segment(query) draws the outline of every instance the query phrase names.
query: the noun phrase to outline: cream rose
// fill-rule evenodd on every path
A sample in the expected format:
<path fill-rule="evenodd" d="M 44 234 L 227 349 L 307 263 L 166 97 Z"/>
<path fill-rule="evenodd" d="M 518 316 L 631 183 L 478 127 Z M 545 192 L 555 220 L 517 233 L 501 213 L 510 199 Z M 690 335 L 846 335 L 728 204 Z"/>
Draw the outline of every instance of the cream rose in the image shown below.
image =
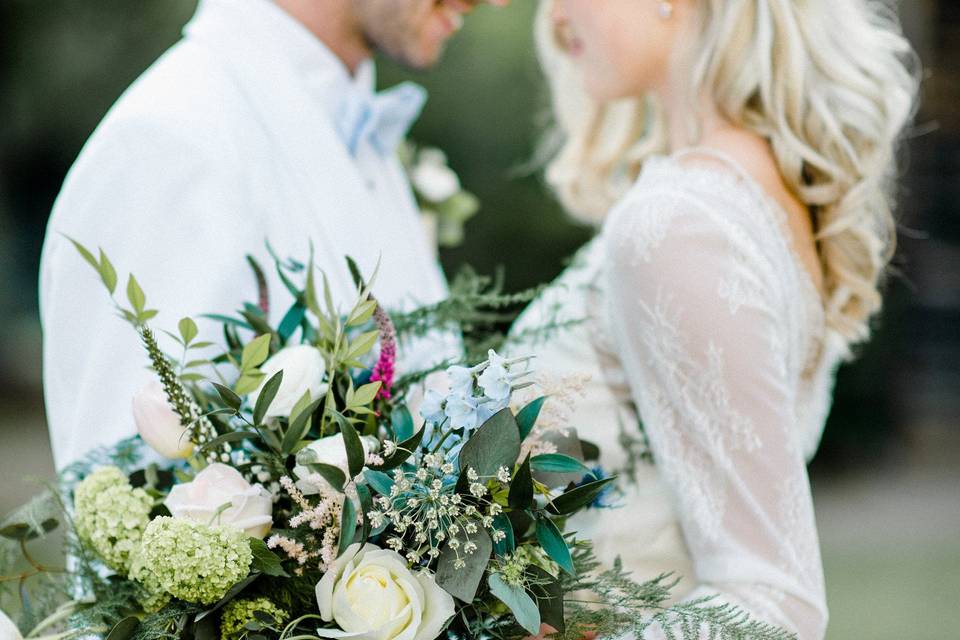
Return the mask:
<path fill-rule="evenodd" d="M 323 381 L 326 367 L 323 357 L 318 349 L 310 345 L 298 345 L 284 348 L 267 360 L 259 369 L 265 374 L 263 385 L 250 394 L 249 401 L 251 405 L 255 405 L 265 383 L 279 371 L 283 370 L 283 379 L 278 391 L 266 414 L 267 417 L 291 417 L 290 413 L 305 392 L 309 391 L 312 399 L 318 398 L 326 392 L 326 386 Z"/>
<path fill-rule="evenodd" d="M 162 456 L 173 459 L 185 459 L 192 454 L 194 447 L 187 430 L 181 423 L 181 418 L 170 406 L 161 383 L 153 380 L 134 395 L 132 405 L 134 419 L 138 432 L 143 440 L 153 449 Z"/>
<path fill-rule="evenodd" d="M 243 531 L 251 537 L 264 538 L 271 528 L 273 503 L 271 494 L 259 484 L 252 485 L 234 468 L 224 464 L 216 463 L 210 465 L 197 474 L 192 482 L 174 485 L 164 503 L 174 518 L 194 520 L 206 524 L 229 526 Z M 220 508 L 227 504 L 232 505 L 217 514 Z"/>
<path fill-rule="evenodd" d="M 304 448 L 298 456 L 298 460 L 309 455 L 310 463 L 321 463 L 339 468 L 343 473 L 345 479 L 349 479 L 349 467 L 345 444 L 342 433 L 338 433 L 312 442 Z M 293 468 L 294 476 L 298 479 L 296 485 L 304 494 L 309 495 L 317 494 L 322 490 L 328 490 L 332 489 L 326 481 L 318 474 L 314 474 L 305 466 L 299 464 Z M 369 436 L 362 436 L 361 441 L 365 459 L 370 454 L 378 449 L 379 443 L 376 438 Z"/>
<path fill-rule="evenodd" d="M 335 629 L 318 629 L 317 634 L 322 637 L 341 638 L 346 631 L 352 640 L 435 640 L 455 613 L 453 597 L 438 586 L 432 574 L 425 572 L 413 573 L 398 553 L 367 544 L 362 547 L 356 543 L 347 548 L 316 586 L 316 594 L 322 620 L 336 622 L 342 631 Z"/>

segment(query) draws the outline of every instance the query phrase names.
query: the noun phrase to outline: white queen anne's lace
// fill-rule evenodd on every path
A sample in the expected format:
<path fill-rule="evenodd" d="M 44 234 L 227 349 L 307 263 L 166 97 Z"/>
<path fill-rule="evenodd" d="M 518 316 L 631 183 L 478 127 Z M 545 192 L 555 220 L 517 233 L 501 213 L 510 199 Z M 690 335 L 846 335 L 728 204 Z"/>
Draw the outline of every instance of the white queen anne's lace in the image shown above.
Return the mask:
<path fill-rule="evenodd" d="M 517 336 L 559 305 L 587 320 L 537 348 L 539 370 L 553 374 L 584 374 L 594 381 L 575 420 L 581 437 L 600 444 L 604 466 L 617 467 L 624 454 L 616 448 L 616 418 L 632 415 L 642 420 L 657 468 L 624 498 L 625 509 L 596 513 L 581 528 L 609 558 L 618 554 L 640 580 L 665 569 L 686 573 L 684 598 L 716 594 L 765 620 L 795 630 L 803 640 L 823 638 L 827 617 L 821 564 L 806 464 L 815 451 L 830 404 L 834 373 L 845 345 L 826 329 L 819 295 L 792 250 L 785 214 L 733 162 L 660 157 L 649 160 L 636 185 L 608 217 L 601 234 L 574 265 L 518 322 Z M 663 637 L 652 629 L 647 638 Z"/>

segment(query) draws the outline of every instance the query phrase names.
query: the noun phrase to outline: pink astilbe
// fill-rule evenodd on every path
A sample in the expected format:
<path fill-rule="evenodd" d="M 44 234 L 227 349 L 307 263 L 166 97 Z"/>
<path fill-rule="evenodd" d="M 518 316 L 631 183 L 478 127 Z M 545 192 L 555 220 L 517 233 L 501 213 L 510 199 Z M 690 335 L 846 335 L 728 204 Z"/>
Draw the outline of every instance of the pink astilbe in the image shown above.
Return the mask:
<path fill-rule="evenodd" d="M 394 381 L 397 352 L 397 340 L 396 331 L 391 319 L 381 305 L 378 302 L 373 317 L 379 331 L 380 347 L 380 355 L 371 375 L 371 382 L 381 381 L 382 385 L 377 397 L 384 399 L 390 399 L 392 387 Z"/>
<path fill-rule="evenodd" d="M 346 496 L 327 487 L 320 477 L 306 479 L 321 487 L 318 497 L 320 502 L 312 506 L 290 477 L 284 476 L 278 481 L 301 510 L 290 518 L 289 525 L 294 528 L 305 526 L 313 532 L 319 533 L 319 540 L 316 534 L 310 536 L 314 550 L 307 551 L 304 544 L 276 535 L 268 541 L 268 547 L 273 548 L 277 545 L 289 556 L 302 565 L 312 558 L 319 558 L 319 568 L 323 571 L 327 571 L 336 559 L 338 543 L 341 527 L 340 516 Z"/>
<path fill-rule="evenodd" d="M 300 566 L 305 565 L 311 558 L 316 556 L 317 554 L 307 552 L 303 543 L 274 533 L 266 542 L 268 548 L 273 549 L 278 547 L 289 557 L 297 561 Z"/>

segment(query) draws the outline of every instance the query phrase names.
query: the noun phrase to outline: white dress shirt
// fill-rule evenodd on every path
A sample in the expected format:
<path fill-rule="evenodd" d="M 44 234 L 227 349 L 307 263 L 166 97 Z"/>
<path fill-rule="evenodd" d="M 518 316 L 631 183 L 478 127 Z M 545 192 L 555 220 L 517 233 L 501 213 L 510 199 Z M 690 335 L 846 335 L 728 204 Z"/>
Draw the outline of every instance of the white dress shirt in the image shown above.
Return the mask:
<path fill-rule="evenodd" d="M 200 313 L 231 313 L 257 298 L 256 282 L 243 257 L 251 253 L 269 273 L 271 320 L 275 326 L 292 301 L 277 277 L 265 241 L 281 256 L 306 261 L 313 243 L 316 264 L 327 274 L 335 298 L 346 307 L 356 295 L 343 256 L 350 254 L 369 275 L 379 259 L 382 265 L 373 292 L 390 309 L 433 303 L 446 296 L 446 284 L 422 229 L 414 198 L 395 154 L 375 148 L 368 137 L 345 142 L 337 117 L 363 93 L 373 94 L 373 65 L 366 62 L 353 78 L 341 62 L 297 21 L 268 0 L 203 0 L 183 39 L 155 63 L 117 102 L 88 142 L 68 175 L 50 220 L 41 263 L 40 296 L 44 341 L 44 378 L 47 413 L 56 465 L 60 469 L 91 449 L 134 434 L 130 398 L 152 375 L 135 331 L 116 316 L 104 287 L 64 236 L 104 250 L 120 272 L 117 299 L 125 304 L 126 273 L 133 272 L 146 293 L 149 306 L 161 312 L 150 324 L 174 331 L 181 316 L 195 317 L 204 335 L 216 341 L 222 334 L 219 324 L 199 318 Z M 403 346 L 400 368 L 419 368 L 456 354 L 457 340 L 445 337 Z"/>

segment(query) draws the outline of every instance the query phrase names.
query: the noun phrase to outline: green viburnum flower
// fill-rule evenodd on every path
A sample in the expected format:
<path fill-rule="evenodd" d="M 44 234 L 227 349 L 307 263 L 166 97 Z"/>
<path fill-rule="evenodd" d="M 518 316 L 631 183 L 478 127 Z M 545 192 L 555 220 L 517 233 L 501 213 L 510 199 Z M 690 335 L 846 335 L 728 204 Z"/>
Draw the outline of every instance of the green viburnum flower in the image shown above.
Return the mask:
<path fill-rule="evenodd" d="M 141 549 L 137 556 L 136 571 L 130 574 L 149 591 L 162 591 L 184 601 L 209 605 L 221 599 L 232 586 L 247 576 L 252 560 L 252 553 L 246 536 L 242 531 L 228 527 L 210 526 L 192 521 L 160 516 L 150 522 L 143 535 Z"/>
<path fill-rule="evenodd" d="M 262 612 L 270 616 L 278 627 L 289 619 L 289 613 L 276 605 L 266 598 L 261 597 L 254 599 L 243 599 L 233 600 L 224 607 L 221 623 L 221 640 L 242 640 L 250 631 L 244 627 L 249 622 L 256 621 L 255 612 Z"/>
<path fill-rule="evenodd" d="M 126 574 L 130 567 L 131 557 L 140 545 L 141 538 L 150 520 L 150 515 L 154 500 L 142 489 L 134 489 L 122 471 L 118 467 L 109 466 L 98 469 L 82 481 L 75 490 L 74 498 L 76 529 L 81 540 L 92 548 L 109 567 L 122 574 Z"/>
<path fill-rule="evenodd" d="M 132 557 L 129 575 L 135 580 L 139 587 L 135 596 L 146 613 L 155 613 L 168 604 L 171 599 L 170 594 L 166 592 L 155 573 L 146 569 L 144 547 L 140 546 Z"/>

